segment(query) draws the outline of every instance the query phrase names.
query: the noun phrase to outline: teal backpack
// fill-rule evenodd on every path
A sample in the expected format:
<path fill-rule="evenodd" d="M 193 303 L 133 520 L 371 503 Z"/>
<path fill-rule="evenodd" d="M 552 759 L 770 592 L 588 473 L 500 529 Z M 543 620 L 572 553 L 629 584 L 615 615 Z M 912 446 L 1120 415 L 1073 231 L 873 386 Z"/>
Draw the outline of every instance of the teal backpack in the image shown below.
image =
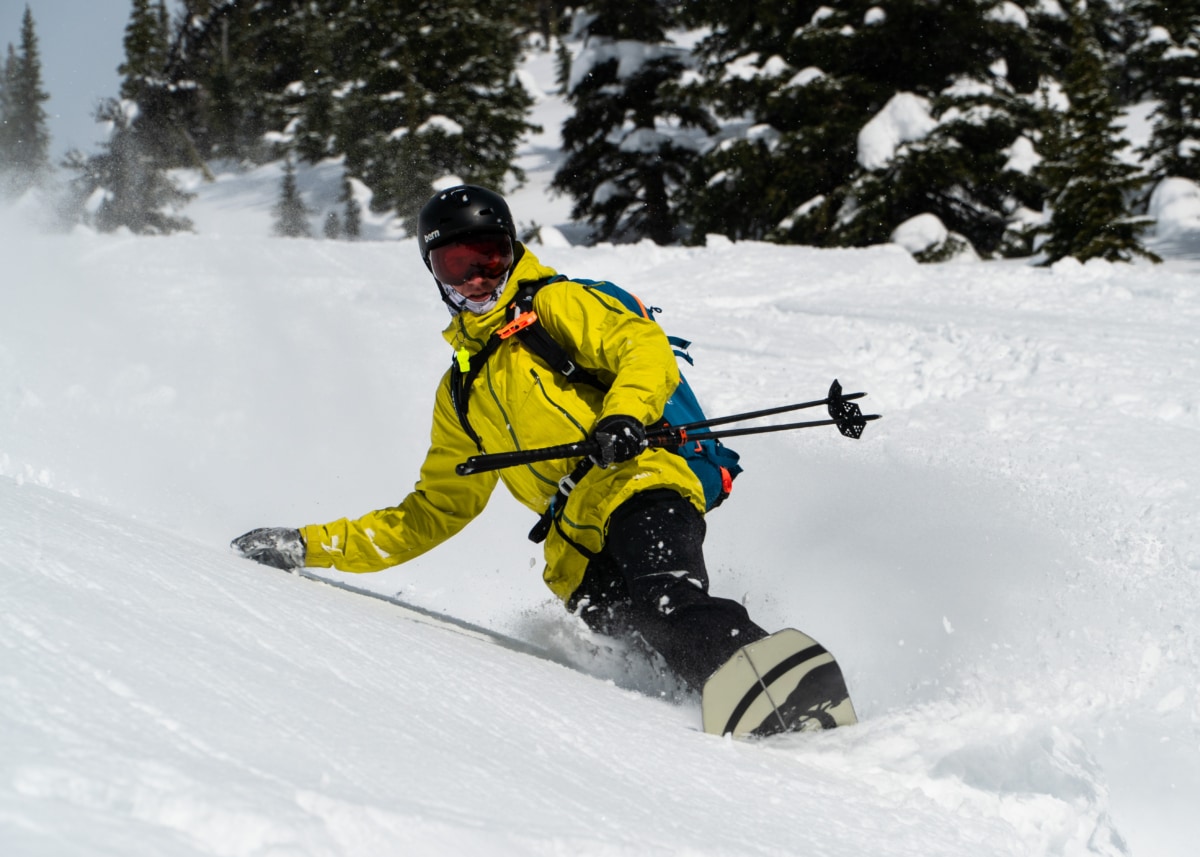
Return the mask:
<path fill-rule="evenodd" d="M 685 459 L 703 486 L 708 510 L 715 508 L 729 496 L 734 478 L 743 470 L 739 464 L 739 455 L 716 439 L 689 441 L 673 450 Z M 679 384 L 664 408 L 662 422 L 671 426 L 680 426 L 705 421 L 706 415 L 686 378 L 681 371 Z M 610 281 L 573 280 L 617 300 L 631 312 L 652 320 L 662 309 L 644 306 L 641 300 Z M 688 352 L 691 342 L 675 336 L 667 335 L 677 357 L 694 366 L 694 362 Z"/>

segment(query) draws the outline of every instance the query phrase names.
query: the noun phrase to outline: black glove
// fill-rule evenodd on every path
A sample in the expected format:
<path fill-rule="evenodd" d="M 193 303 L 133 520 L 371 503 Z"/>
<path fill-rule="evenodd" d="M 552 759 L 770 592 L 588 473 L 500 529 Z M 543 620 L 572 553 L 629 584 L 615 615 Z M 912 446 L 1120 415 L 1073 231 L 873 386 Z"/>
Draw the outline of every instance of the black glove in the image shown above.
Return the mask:
<path fill-rule="evenodd" d="M 256 562 L 286 571 L 305 566 L 306 548 L 304 540 L 299 530 L 287 528 L 257 528 L 231 541 L 231 547 L 241 555 Z"/>
<path fill-rule="evenodd" d="M 615 463 L 626 461 L 636 456 L 648 446 L 644 426 L 634 418 L 626 415 L 612 415 L 599 421 L 593 431 L 592 438 L 598 446 L 598 451 L 589 457 L 601 468 L 606 468 Z"/>

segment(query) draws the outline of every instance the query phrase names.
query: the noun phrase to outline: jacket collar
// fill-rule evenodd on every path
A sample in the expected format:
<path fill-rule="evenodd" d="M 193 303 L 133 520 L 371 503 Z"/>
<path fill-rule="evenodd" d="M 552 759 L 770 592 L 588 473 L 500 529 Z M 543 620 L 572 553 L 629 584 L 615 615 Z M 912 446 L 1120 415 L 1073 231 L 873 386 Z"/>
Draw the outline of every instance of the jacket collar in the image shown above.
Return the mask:
<path fill-rule="evenodd" d="M 557 272 L 541 263 L 525 245 L 518 243 L 514 267 L 495 307 L 483 314 L 478 315 L 468 312 L 457 313 L 443 332 L 444 339 L 457 351 L 464 348 L 471 354 L 481 349 L 490 336 L 505 323 L 508 304 L 512 301 L 523 283 L 555 276 Z"/>

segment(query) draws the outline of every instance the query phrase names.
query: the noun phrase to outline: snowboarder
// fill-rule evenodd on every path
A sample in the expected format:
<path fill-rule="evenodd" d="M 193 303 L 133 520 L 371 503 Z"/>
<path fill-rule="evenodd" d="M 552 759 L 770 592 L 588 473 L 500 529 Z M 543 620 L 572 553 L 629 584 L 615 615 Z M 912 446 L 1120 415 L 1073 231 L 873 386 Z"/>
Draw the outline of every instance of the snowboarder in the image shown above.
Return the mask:
<path fill-rule="evenodd" d="M 396 506 L 322 525 L 256 529 L 232 541 L 234 549 L 250 559 L 279 568 L 330 567 L 349 572 L 377 571 L 409 560 L 453 536 L 482 511 L 499 478 L 523 505 L 542 515 L 576 462 L 564 459 L 460 477 L 454 467 L 476 453 L 532 448 L 591 438 L 598 446 L 594 467 L 557 509 L 545 543 L 545 583 L 594 630 L 613 636 L 639 634 L 683 681 L 696 689 L 741 647 L 767 636 L 739 602 L 711 595 L 703 553 L 705 497 L 700 483 L 683 458 L 673 452 L 647 446 L 645 425 L 655 422 L 680 379 L 673 350 L 659 324 L 631 312 L 582 283 L 559 277 L 518 240 L 509 207 L 499 194 L 478 186 L 462 185 L 437 193 L 419 213 L 419 251 L 452 318 L 443 334 L 463 367 L 507 321 L 506 308 L 522 283 L 550 280 L 537 291 L 533 307 L 544 328 L 586 369 L 606 382 L 607 392 L 575 382 L 552 369 L 514 336 L 500 341 L 465 391 L 455 389 L 463 374 L 450 370 L 436 389 L 431 445 L 413 491 Z"/>

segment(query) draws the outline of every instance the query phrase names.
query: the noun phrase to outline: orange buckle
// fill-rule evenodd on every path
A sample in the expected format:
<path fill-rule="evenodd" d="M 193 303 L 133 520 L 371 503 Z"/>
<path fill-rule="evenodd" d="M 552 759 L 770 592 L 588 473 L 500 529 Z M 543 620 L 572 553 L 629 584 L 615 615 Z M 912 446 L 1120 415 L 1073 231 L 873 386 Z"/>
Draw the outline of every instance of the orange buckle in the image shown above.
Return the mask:
<path fill-rule="evenodd" d="M 500 339 L 506 339 L 523 329 L 531 325 L 537 321 L 537 315 L 532 310 L 522 314 L 496 332 Z"/>

